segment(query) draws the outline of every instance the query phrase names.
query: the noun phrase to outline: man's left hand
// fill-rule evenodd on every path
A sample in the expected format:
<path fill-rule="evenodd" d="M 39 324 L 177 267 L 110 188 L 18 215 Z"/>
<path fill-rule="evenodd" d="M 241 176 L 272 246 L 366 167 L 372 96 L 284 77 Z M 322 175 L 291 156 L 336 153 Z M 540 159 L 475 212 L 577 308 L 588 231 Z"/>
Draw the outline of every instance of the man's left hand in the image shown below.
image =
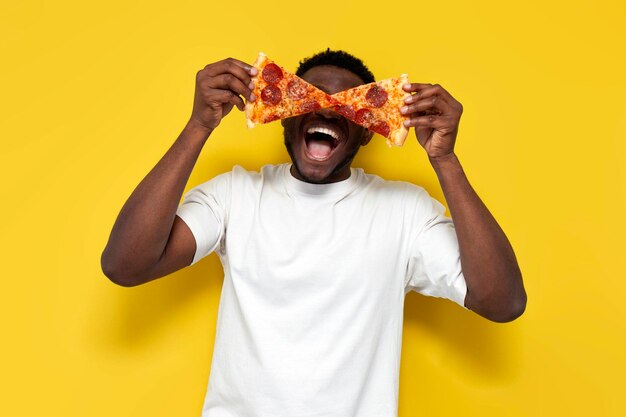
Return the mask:
<path fill-rule="evenodd" d="M 414 127 L 416 136 L 419 142 L 424 147 L 430 159 L 435 159 L 449 155 L 453 153 L 461 115 L 463 110 L 462 105 L 440 85 L 434 84 L 413 83 L 404 85 L 404 90 L 413 94 L 405 99 L 405 105 L 401 109 L 401 113 L 409 118 L 404 122 L 406 127 Z"/>

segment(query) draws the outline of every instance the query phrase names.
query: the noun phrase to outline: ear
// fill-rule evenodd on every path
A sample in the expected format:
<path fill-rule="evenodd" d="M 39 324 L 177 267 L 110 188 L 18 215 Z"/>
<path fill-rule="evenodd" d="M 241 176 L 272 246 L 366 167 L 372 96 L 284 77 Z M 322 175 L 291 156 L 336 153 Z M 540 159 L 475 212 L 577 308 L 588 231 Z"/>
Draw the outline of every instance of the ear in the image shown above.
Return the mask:
<path fill-rule="evenodd" d="M 368 144 L 372 138 L 374 133 L 374 132 L 364 128 L 361 142 L 361 146 L 364 146 Z"/>

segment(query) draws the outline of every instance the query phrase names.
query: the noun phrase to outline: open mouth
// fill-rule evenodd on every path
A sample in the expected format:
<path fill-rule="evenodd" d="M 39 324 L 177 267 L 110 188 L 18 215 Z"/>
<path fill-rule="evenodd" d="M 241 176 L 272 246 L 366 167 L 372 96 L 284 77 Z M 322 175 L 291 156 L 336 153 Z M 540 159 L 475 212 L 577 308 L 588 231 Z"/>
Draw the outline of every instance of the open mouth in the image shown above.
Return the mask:
<path fill-rule="evenodd" d="M 344 135 L 341 129 L 337 126 L 327 123 L 315 123 L 306 128 L 304 136 L 305 144 L 305 152 L 308 158 L 318 161 L 324 161 L 330 158 L 336 149 L 344 140 Z"/>

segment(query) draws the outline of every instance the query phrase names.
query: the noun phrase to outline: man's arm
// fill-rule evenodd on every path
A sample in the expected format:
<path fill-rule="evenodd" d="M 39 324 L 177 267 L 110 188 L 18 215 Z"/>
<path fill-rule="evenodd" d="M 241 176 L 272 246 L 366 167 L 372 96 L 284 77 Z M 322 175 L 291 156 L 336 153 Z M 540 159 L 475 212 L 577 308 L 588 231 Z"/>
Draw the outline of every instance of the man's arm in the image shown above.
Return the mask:
<path fill-rule="evenodd" d="M 522 314 L 526 305 L 526 295 L 520 270 L 512 248 L 506 236 L 493 217 L 471 186 L 454 151 L 454 147 L 463 106 L 439 85 L 423 84 L 409 84 L 404 89 L 415 94 L 405 99 L 407 105 L 401 111 L 410 118 L 404 123 L 407 127 L 414 126 L 418 140 L 427 152 L 432 165 L 438 177 L 452 216 L 459 244 L 462 268 L 468 289 L 464 306 L 487 318 L 497 322 L 505 322 L 513 320 Z"/>
<path fill-rule="evenodd" d="M 177 207 L 192 170 L 207 139 L 223 118 L 235 106 L 244 111 L 244 103 L 241 96 L 254 101 L 250 86 L 250 76 L 256 75 L 256 69 L 240 61 L 231 58 L 207 66 L 197 74 L 195 95 L 192 116 L 180 135 L 163 157 L 136 188 L 122 208 L 114 225 L 108 242 L 102 254 L 101 261 L 103 272 L 115 283 L 125 286 L 138 285 L 171 273 L 192 263 L 196 248 L 196 242 L 189 228 L 176 214 Z"/>

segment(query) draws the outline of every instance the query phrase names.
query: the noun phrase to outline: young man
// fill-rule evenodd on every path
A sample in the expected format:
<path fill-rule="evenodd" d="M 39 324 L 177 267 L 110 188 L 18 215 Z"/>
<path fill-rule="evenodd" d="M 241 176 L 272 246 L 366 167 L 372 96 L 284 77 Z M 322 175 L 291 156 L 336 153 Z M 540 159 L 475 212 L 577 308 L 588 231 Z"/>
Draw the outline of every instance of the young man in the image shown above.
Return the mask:
<path fill-rule="evenodd" d="M 512 320 L 522 314 L 527 300 L 519 268 L 507 238 L 471 187 L 453 150 L 463 107 L 439 85 L 411 84 L 404 87 L 411 95 L 402 109 L 438 176 L 455 223 L 444 216 L 444 207 L 418 186 L 402 182 L 390 182 L 350 167 L 358 149 L 370 141 L 372 133 L 329 110 L 322 110 L 284 120 L 284 140 L 293 163 L 263 168 L 259 174 L 237 167 L 191 190 L 178 208 L 178 202 L 204 143 L 234 106 L 243 111 L 245 99 L 252 100 L 251 79 L 257 71 L 242 61 L 229 59 L 208 65 L 198 73 L 192 117 L 175 143 L 132 194 L 117 219 L 102 257 L 103 272 L 114 282 L 124 286 L 134 286 L 168 274 L 194 263 L 215 250 L 221 258 L 225 273 L 210 380 L 203 411 L 203 417 L 346 417 L 396 417 L 404 296 L 409 290 L 449 299 L 499 323 Z M 374 77 L 361 61 L 342 51 L 326 51 L 302 62 L 296 74 L 330 94 L 373 81 Z"/>

